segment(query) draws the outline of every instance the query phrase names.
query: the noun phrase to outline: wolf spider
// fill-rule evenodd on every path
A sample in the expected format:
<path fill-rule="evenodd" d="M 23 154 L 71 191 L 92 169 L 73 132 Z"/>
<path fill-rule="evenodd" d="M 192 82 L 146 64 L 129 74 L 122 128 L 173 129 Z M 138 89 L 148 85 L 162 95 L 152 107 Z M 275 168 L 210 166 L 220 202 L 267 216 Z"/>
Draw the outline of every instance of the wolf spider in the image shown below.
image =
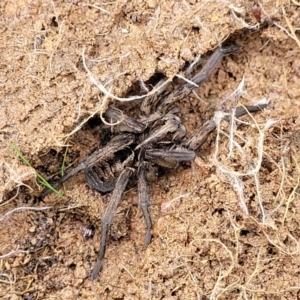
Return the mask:
<path fill-rule="evenodd" d="M 143 213 L 147 228 L 145 239 L 146 246 L 150 243 L 151 239 L 152 222 L 148 209 L 150 202 L 148 190 L 148 183 L 156 179 L 157 175 L 157 168 L 176 168 L 180 162 L 186 161 L 192 162 L 196 156 L 195 152 L 204 142 L 208 136 L 217 126 L 213 119 L 207 121 L 200 130 L 190 140 L 185 140 L 185 129 L 177 115 L 179 111 L 174 105 L 175 102 L 189 95 L 194 88 L 204 82 L 215 69 L 225 55 L 230 54 L 238 50 L 237 45 L 225 48 L 220 48 L 216 50 L 196 75 L 178 89 L 168 92 L 162 90 L 154 96 L 144 98 L 141 105 L 141 115 L 138 120 L 125 115 L 119 110 L 115 108 L 109 108 L 103 116 L 108 120 L 115 123 L 113 136 L 109 142 L 103 147 L 88 155 L 74 168 L 53 185 L 56 188 L 64 182 L 81 171 L 85 172 L 86 181 L 89 187 L 100 192 L 112 192 L 112 196 L 105 213 L 101 220 L 102 226 L 100 248 L 97 261 L 89 278 L 94 280 L 100 271 L 108 239 L 109 230 L 125 189 L 130 178 L 135 174 L 138 181 L 139 204 Z M 260 111 L 265 105 L 241 107 L 235 109 L 235 116 L 238 117 L 248 112 Z M 51 191 L 47 190 L 42 194 L 42 198 Z"/>

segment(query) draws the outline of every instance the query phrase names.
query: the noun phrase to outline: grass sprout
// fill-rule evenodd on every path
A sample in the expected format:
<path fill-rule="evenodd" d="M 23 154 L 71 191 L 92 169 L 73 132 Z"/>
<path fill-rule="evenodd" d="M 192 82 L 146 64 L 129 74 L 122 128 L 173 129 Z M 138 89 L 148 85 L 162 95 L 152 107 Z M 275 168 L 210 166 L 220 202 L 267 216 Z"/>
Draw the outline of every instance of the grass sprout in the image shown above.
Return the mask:
<path fill-rule="evenodd" d="M 36 175 L 40 181 L 41 184 L 55 193 L 55 194 L 61 198 L 64 198 L 61 193 L 58 192 L 43 176 L 36 172 Z M 13 150 L 19 157 L 28 167 L 33 168 L 29 161 L 26 158 L 14 144 L 11 144 L 11 147 Z"/>

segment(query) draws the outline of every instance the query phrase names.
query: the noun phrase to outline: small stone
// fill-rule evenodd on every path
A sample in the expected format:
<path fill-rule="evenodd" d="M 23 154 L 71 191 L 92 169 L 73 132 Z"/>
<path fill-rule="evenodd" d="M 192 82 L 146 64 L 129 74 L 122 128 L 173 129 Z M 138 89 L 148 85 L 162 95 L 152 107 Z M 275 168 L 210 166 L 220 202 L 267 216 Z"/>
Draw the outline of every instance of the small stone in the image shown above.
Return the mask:
<path fill-rule="evenodd" d="M 216 22 L 219 18 L 219 17 L 215 15 L 211 17 L 211 22 Z"/>
<path fill-rule="evenodd" d="M 37 240 L 38 239 L 34 238 L 32 240 L 31 238 L 31 243 L 33 246 L 37 244 Z"/>
<path fill-rule="evenodd" d="M 5 266 L 6 270 L 10 270 L 11 268 L 10 264 L 7 262 L 5 262 Z"/>
<path fill-rule="evenodd" d="M 34 233 L 36 230 L 36 226 L 31 226 L 33 227 L 30 227 L 28 231 L 32 233 Z"/>

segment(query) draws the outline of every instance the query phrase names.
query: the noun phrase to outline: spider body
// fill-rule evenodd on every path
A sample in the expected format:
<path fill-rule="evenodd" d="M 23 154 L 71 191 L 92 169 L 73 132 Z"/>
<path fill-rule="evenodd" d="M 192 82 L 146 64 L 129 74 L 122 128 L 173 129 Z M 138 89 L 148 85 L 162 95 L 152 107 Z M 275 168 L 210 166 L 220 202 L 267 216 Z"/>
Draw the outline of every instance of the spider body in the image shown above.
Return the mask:
<path fill-rule="evenodd" d="M 158 168 L 176 168 L 180 162 L 194 160 L 196 156 L 195 152 L 204 142 L 208 136 L 217 126 L 213 119 L 206 122 L 200 131 L 189 140 L 185 139 L 186 130 L 178 115 L 179 109 L 173 106 L 175 102 L 189 95 L 193 89 L 206 80 L 214 70 L 225 54 L 229 54 L 237 51 L 238 47 L 235 46 L 216 50 L 198 74 L 178 89 L 167 93 L 163 90 L 151 97 L 146 97 L 141 104 L 141 110 L 142 116 L 137 120 L 123 114 L 119 109 L 109 108 L 104 115 L 108 122 L 114 123 L 112 137 L 108 143 L 83 159 L 78 165 L 59 180 L 54 186 L 55 188 L 79 172 L 84 171 L 88 186 L 101 192 L 113 192 L 105 213 L 101 220 L 102 226 L 100 248 L 97 261 L 90 276 L 92 280 L 96 278 L 101 268 L 109 234 L 109 230 L 125 189 L 130 179 L 136 177 L 138 182 L 139 205 L 143 213 L 146 225 L 145 245 L 150 244 L 152 225 L 151 218 L 148 210 L 150 203 L 147 183 L 156 179 Z M 235 115 L 240 116 L 246 113 L 246 108 L 236 108 Z M 248 107 L 248 111 L 258 111 L 267 105 Z M 43 193 L 42 197 L 49 193 L 49 189 Z"/>

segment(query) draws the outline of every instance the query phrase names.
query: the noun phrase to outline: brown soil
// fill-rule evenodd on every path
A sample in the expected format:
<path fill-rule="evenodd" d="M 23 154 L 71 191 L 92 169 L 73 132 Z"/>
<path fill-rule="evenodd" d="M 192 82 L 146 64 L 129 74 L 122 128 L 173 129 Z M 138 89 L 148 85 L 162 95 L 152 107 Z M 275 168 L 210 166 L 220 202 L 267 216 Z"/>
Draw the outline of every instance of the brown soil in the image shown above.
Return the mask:
<path fill-rule="evenodd" d="M 0 87 L 0 184 L 0 299 L 267 299 L 300 299 L 300 233 L 299 162 L 300 82 L 299 1 L 259 0 L 264 25 L 259 26 L 253 12 L 254 1 L 237 0 L 231 1 L 172 1 L 120 1 L 88 5 L 79 1 L 5 1 L 0 2 Z M 102 195 L 88 188 L 81 173 L 65 184 L 67 198 L 61 199 L 53 193 L 40 202 L 37 197 L 43 187 L 36 185 L 33 169 L 25 167 L 10 145 L 17 147 L 37 171 L 47 177 L 59 171 L 67 148 L 66 163 L 75 163 L 100 143 L 96 117 L 75 134 L 68 136 L 84 119 L 106 108 L 105 97 L 91 81 L 83 65 L 82 50 L 92 75 L 116 96 L 125 97 L 140 92 L 140 84 L 156 73 L 161 73 L 171 78 L 200 53 L 206 61 L 214 48 L 229 36 L 242 49 L 237 53 L 225 58 L 220 67 L 208 81 L 196 90 L 200 101 L 193 95 L 178 104 L 181 108 L 181 116 L 190 137 L 212 115 L 222 101 L 234 91 L 244 77 L 246 91 L 240 99 L 240 104 L 252 104 L 263 98 L 272 99 L 269 107 L 260 113 L 242 118 L 243 124 L 237 127 L 235 139 L 241 146 L 228 155 L 229 138 L 220 131 L 220 142 L 214 134 L 198 152 L 204 159 L 194 171 L 186 168 L 167 173 L 151 186 L 151 214 L 154 222 L 153 239 L 147 250 L 143 245 L 145 226 L 142 215 L 137 206 L 137 191 L 135 187 L 127 191 L 114 221 L 102 271 L 95 282 L 87 278 L 95 261 L 100 242 L 101 218 L 111 195 Z M 137 102 L 117 104 L 124 110 L 134 109 L 138 116 Z M 239 204 L 243 196 L 248 212 Z M 44 210 L 23 209 L 24 207 L 48 208 Z M 222 130 L 228 132 L 228 126 L 222 124 Z"/>

